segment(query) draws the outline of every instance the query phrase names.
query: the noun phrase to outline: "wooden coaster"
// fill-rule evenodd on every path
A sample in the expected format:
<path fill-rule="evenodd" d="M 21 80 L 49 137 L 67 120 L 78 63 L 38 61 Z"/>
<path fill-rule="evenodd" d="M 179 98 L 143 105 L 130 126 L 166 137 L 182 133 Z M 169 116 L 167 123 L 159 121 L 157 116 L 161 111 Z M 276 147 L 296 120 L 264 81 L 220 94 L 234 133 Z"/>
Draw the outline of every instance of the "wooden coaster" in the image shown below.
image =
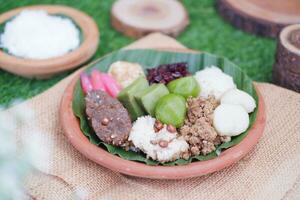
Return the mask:
<path fill-rule="evenodd" d="M 219 12 L 224 18 L 235 26 L 245 31 L 259 35 L 272 37 L 276 37 L 283 28 L 288 25 L 293 24 L 300 23 L 300 0 L 217 0 L 217 8 Z"/>
<path fill-rule="evenodd" d="M 187 13 L 184 7 L 179 1 L 175 0 L 119 0 L 114 3 L 111 12 L 111 22 L 114 28 L 119 31 L 130 37 L 137 38 L 144 36 L 152 32 L 161 32 L 168 35 L 172 36 L 176 36 L 185 29 L 185 28 L 189 23 L 189 18 Z"/>
<path fill-rule="evenodd" d="M 276 58 L 276 63 L 275 61 L 273 72 L 273 76 L 274 82 L 282 86 L 293 90 L 300 93 L 300 24 L 295 24 L 297 25 L 292 25 L 287 27 L 283 29 L 280 35 L 278 42 Z"/>
<path fill-rule="evenodd" d="M 96 24 L 92 18 L 85 14 L 75 9 L 69 7 L 63 6 L 57 6 L 43 5 L 41 6 L 36 6 L 22 7 L 5 13 L 0 16 L 0 24 L 5 22 L 25 9 L 36 10 L 44 10 L 51 14 L 62 14 L 71 18 L 80 28 L 83 34 L 83 40 L 78 48 L 62 56 L 54 58 L 40 60 L 32 59 L 27 59 L 13 56 L 6 53 L 0 50 L 0 68 L 21 76 L 31 78 L 36 78 L 43 79 L 48 78 L 56 74 L 76 67 L 84 63 L 90 59 L 94 54 L 98 48 L 99 38 L 99 33 L 98 28 Z"/>

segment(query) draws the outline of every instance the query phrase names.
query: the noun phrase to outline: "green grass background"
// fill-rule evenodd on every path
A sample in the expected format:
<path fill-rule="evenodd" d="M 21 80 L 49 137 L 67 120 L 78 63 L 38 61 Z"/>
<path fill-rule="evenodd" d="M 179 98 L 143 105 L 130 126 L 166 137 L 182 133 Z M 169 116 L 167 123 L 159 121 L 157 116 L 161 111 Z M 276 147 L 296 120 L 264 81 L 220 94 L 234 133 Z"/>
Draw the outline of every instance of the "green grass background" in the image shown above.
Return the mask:
<path fill-rule="evenodd" d="M 214 6 L 215 0 L 182 0 L 189 13 L 191 23 L 188 27 L 177 39 L 186 46 L 190 48 L 209 52 L 227 57 L 244 69 L 246 73 L 256 81 L 270 82 L 276 44 L 275 40 L 254 36 L 236 29 L 222 19 L 217 13 Z M 99 47 L 95 55 L 92 59 L 93 60 L 118 49 L 134 41 L 133 39 L 124 36 L 113 29 L 110 24 L 110 10 L 113 0 L 15 0 L 0 0 L 0 14 L 14 8 L 28 5 L 41 4 L 62 4 L 76 8 L 92 16 L 98 25 L 101 34 Z M 63 73 L 48 80 L 42 80 L 26 79 L 1 70 L 0 71 L 0 106 L 7 107 L 14 99 L 27 99 L 38 94 L 52 86 L 72 72 Z"/>

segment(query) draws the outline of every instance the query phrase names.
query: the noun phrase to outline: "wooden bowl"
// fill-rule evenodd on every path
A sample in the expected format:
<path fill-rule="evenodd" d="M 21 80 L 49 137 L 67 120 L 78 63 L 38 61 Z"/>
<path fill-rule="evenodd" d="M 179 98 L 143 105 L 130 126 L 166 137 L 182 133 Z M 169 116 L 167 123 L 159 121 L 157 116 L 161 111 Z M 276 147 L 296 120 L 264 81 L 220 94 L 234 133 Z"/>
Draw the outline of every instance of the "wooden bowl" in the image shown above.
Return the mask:
<path fill-rule="evenodd" d="M 41 5 L 35 6 L 23 7 L 16 9 L 3 13 L 0 17 L 0 24 L 4 23 L 25 9 L 36 10 L 44 10 L 51 14 L 61 14 L 65 15 L 69 17 L 80 27 L 83 34 L 83 40 L 78 48 L 62 56 L 54 58 L 40 60 L 34 59 L 27 59 L 14 56 L 6 53 L 0 50 L 0 68 L 10 72 L 24 77 L 33 78 L 48 78 L 56 74 L 76 67 L 82 64 L 87 61 L 93 56 L 97 49 L 99 41 L 99 33 L 98 28 L 96 24 L 92 18 L 78 10 L 64 6 Z"/>
<path fill-rule="evenodd" d="M 273 79 L 275 83 L 281 86 L 295 91 L 300 93 L 300 24 L 295 24 L 286 27 L 282 30 L 278 38 L 277 47 L 276 57 L 275 62 L 273 68 Z"/>
<path fill-rule="evenodd" d="M 152 166 L 132 161 L 125 160 L 108 152 L 101 148 L 93 144 L 85 137 L 80 128 L 79 121 L 74 114 L 72 108 L 72 104 L 74 88 L 79 77 L 79 73 L 71 82 L 66 89 L 62 98 L 60 109 L 60 120 L 64 133 L 73 146 L 82 154 L 91 160 L 107 168 L 120 173 L 132 176 L 156 179 L 180 179 L 200 176 L 218 171 L 233 164 L 238 161 L 254 148 L 263 133 L 265 125 L 265 107 L 264 100 L 260 92 L 256 89 L 259 100 L 257 117 L 255 122 L 245 138 L 238 144 L 222 152 L 220 156 L 211 160 L 194 162 L 186 165 L 178 166 Z M 195 52 L 189 50 L 181 51 L 179 52 Z"/>

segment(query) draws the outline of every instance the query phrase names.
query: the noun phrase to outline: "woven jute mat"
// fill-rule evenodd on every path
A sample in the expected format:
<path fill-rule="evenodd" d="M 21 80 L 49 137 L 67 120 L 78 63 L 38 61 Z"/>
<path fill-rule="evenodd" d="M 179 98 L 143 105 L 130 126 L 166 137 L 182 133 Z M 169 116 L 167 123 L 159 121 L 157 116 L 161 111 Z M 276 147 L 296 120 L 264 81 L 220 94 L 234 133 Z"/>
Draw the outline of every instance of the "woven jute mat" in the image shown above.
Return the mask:
<path fill-rule="evenodd" d="M 39 129 L 42 137 L 41 151 L 44 147 L 44 142 L 51 146 L 51 155 L 48 162 L 29 175 L 26 180 L 25 186 L 30 196 L 34 199 L 97 199 L 101 200 L 128 199 L 158 199 L 162 200 L 169 199 L 215 199 L 300 199 L 300 94 L 267 83 L 256 83 L 265 100 L 267 120 L 264 134 L 257 146 L 243 159 L 239 162 L 221 171 L 201 177 L 183 180 L 153 180 L 130 177 L 111 171 L 96 164 L 83 157 L 79 152 L 70 145 L 63 133 L 60 124 L 58 114 L 60 101 L 65 88 L 77 71 L 48 90 L 41 94 L 4 112 L 20 110 L 23 106 L 32 108 L 36 114 L 34 119 L 18 128 L 17 132 L 23 136 L 29 136 L 33 129 Z M 152 34 L 128 46 L 127 48 L 186 48 L 172 38 L 159 34 Z"/>

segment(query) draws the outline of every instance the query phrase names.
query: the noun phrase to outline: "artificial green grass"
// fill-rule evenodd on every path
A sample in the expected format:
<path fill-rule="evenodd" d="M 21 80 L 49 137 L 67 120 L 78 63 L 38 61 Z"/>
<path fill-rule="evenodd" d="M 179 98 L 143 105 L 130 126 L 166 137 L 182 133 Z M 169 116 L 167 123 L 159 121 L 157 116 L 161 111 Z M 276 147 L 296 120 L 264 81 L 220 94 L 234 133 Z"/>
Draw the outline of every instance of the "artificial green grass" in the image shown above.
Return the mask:
<path fill-rule="evenodd" d="M 188 27 L 177 39 L 189 48 L 205 51 L 227 57 L 232 61 L 239 65 L 250 77 L 257 81 L 271 82 L 271 77 L 272 65 L 274 61 L 275 45 L 275 40 L 254 36 L 236 29 L 222 19 L 217 13 L 214 6 L 215 0 L 183 0 L 182 2 L 188 10 L 191 22 Z M 133 39 L 126 37 L 112 28 L 110 24 L 110 10 L 113 0 L 34 0 L 12 1 L 4 1 L 2 0 L 0 4 L 0 14 L 14 8 L 22 6 L 38 4 L 62 4 L 76 8 L 92 16 L 97 23 L 100 30 L 100 44 L 95 56 L 91 59 L 93 60 L 118 49 L 134 41 Z M 36 95 L 47 89 L 72 72 L 63 73 L 48 80 L 39 80 L 27 79 L 8 73 L 0 69 L 0 105 L 6 107 L 8 106 L 10 102 L 16 99 L 26 99 Z"/>

